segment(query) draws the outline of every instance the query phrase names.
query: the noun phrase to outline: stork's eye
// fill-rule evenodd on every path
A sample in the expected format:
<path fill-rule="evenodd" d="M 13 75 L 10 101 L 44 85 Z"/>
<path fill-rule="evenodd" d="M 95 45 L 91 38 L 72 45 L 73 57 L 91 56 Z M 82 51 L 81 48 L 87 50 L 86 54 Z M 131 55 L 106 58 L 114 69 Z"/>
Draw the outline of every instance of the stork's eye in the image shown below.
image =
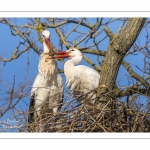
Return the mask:
<path fill-rule="evenodd" d="M 45 38 L 44 34 L 43 37 Z"/>
<path fill-rule="evenodd" d="M 71 50 L 69 51 L 76 51 L 73 49 Z"/>

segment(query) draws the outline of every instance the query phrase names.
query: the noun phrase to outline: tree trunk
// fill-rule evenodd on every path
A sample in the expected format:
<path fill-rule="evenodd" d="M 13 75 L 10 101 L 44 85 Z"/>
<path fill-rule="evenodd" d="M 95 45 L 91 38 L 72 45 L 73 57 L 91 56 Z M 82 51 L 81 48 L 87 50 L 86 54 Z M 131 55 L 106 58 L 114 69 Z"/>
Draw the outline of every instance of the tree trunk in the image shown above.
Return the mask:
<path fill-rule="evenodd" d="M 117 34 L 113 34 L 111 30 L 107 28 L 104 28 L 105 31 L 108 36 L 109 36 L 110 40 L 110 41 L 106 55 L 103 60 L 101 66 L 100 78 L 99 85 L 100 88 L 97 91 L 97 96 L 99 99 L 100 100 L 96 101 L 96 105 L 98 102 L 101 108 L 102 107 L 106 104 L 108 100 L 105 95 L 104 97 L 102 94 L 103 93 L 108 93 L 109 91 L 109 97 L 111 97 L 113 96 L 113 92 L 111 92 L 114 88 L 116 79 L 118 72 L 119 69 L 124 57 L 131 47 L 137 38 L 143 26 L 146 19 L 147 18 L 130 18 L 128 22 L 124 28 L 125 29 L 120 30 Z M 106 89 L 104 86 L 102 89 L 102 85 L 106 85 Z"/>

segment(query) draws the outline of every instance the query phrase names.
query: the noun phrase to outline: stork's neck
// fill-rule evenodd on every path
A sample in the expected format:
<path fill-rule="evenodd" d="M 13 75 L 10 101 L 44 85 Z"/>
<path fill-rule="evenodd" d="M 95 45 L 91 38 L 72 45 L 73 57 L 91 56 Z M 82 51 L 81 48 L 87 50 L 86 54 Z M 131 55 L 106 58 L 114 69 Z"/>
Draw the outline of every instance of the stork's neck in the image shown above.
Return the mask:
<path fill-rule="evenodd" d="M 82 59 L 82 56 L 75 56 L 73 57 L 66 62 L 64 66 L 64 71 L 68 73 L 74 71 L 76 63 L 77 64 L 79 64 Z"/>
<path fill-rule="evenodd" d="M 70 70 L 75 67 L 75 64 L 73 60 L 71 59 L 69 59 L 64 65 L 64 70 L 68 70 L 67 69 Z M 68 68 L 66 68 L 66 67 L 67 67 Z"/>
<path fill-rule="evenodd" d="M 74 59 L 76 58 L 72 59 L 74 58 L 68 60 L 64 65 L 64 75 L 65 73 L 67 84 L 68 82 L 67 86 L 71 86 L 72 82 L 76 79 L 77 71 L 75 64 L 77 64 L 81 61 L 82 57 L 79 59 Z"/>
<path fill-rule="evenodd" d="M 58 73 L 57 63 L 55 59 L 46 59 L 49 58 L 49 55 L 44 53 L 42 54 L 41 54 L 40 58 L 39 67 L 38 65 L 39 73 L 45 78 L 43 79 L 50 80 L 53 78 L 55 78 L 55 77 Z"/>
<path fill-rule="evenodd" d="M 44 53 L 49 53 L 49 50 L 46 44 L 45 43 L 44 41 L 43 44 Z"/>

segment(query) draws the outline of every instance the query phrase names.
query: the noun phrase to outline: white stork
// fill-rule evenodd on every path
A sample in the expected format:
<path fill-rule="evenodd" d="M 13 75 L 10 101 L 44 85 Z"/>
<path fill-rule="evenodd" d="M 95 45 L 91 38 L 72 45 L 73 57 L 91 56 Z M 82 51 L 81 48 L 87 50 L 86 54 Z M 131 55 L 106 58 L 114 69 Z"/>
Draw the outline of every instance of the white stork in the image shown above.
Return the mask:
<path fill-rule="evenodd" d="M 63 82 L 61 77 L 59 74 L 56 60 L 54 59 L 47 59 L 50 58 L 55 53 L 52 48 L 52 46 L 50 42 L 50 32 L 46 30 L 42 32 L 43 38 L 43 44 L 44 50 L 43 54 L 40 55 L 40 61 L 38 67 L 38 71 L 39 71 L 35 79 L 31 92 L 31 97 L 30 106 L 29 110 L 33 109 L 32 107 L 34 107 L 34 112 L 35 110 L 34 114 L 29 115 L 29 121 L 31 118 L 31 121 L 33 116 L 35 120 L 38 116 L 39 118 L 40 127 L 41 125 L 43 128 L 43 124 L 45 121 L 43 123 L 42 110 L 44 107 L 45 105 L 48 109 L 44 112 L 47 113 L 56 114 L 61 106 L 60 104 L 62 103 L 63 95 Z"/>
<path fill-rule="evenodd" d="M 91 93 L 88 91 L 90 91 L 98 87 L 100 76 L 98 72 L 87 66 L 83 65 L 77 65 L 82 59 L 82 53 L 78 50 L 73 48 L 71 49 L 70 49 L 65 52 L 56 52 L 56 56 L 55 54 L 54 58 L 65 58 L 69 57 L 70 58 L 64 65 L 64 73 L 66 77 L 67 84 L 70 88 L 72 92 L 72 94 L 76 97 L 78 101 L 82 103 L 87 102 L 87 104 L 92 105 L 94 105 L 96 96 L 96 93 L 92 92 Z M 88 95 L 85 94 L 87 93 L 89 92 L 90 93 Z M 75 66 L 76 65 L 78 66 Z M 84 96 L 81 96 L 82 95 Z"/>

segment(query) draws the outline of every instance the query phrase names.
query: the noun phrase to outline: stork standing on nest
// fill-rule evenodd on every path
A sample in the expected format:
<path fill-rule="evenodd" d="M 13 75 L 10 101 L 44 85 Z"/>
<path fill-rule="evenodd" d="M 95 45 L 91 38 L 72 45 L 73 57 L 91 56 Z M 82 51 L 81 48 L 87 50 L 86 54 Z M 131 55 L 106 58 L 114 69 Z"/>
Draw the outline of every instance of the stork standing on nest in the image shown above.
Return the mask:
<path fill-rule="evenodd" d="M 87 94 L 89 91 L 93 90 L 98 87 L 100 76 L 98 72 L 87 66 L 83 65 L 77 65 L 82 59 L 82 53 L 78 50 L 73 48 L 71 49 L 70 49 L 65 52 L 56 52 L 56 54 L 53 58 L 59 59 L 60 58 L 70 58 L 64 65 L 64 73 L 66 77 L 66 80 L 72 92 L 73 96 L 75 96 L 79 102 L 83 103 L 86 102 L 90 105 L 94 105 L 96 96 L 96 93 L 94 92 Z M 76 65 L 78 66 L 75 66 Z"/>
<path fill-rule="evenodd" d="M 38 71 L 39 71 L 35 79 L 31 92 L 31 98 L 29 112 L 34 106 L 34 113 L 31 113 L 29 116 L 29 121 L 30 123 L 32 119 L 34 116 L 34 121 L 38 116 L 39 120 L 39 124 L 43 129 L 43 125 L 45 122 L 43 119 L 42 111 L 45 113 L 43 114 L 47 113 L 56 114 L 61 106 L 61 105 L 63 98 L 63 82 L 58 70 L 57 63 L 55 59 L 49 59 L 47 58 L 51 58 L 55 53 L 50 42 L 50 32 L 46 30 L 42 32 L 43 38 L 43 46 L 44 50 L 43 52 L 40 56 L 40 61 L 38 67 Z M 48 109 L 43 108 L 46 106 Z"/>

